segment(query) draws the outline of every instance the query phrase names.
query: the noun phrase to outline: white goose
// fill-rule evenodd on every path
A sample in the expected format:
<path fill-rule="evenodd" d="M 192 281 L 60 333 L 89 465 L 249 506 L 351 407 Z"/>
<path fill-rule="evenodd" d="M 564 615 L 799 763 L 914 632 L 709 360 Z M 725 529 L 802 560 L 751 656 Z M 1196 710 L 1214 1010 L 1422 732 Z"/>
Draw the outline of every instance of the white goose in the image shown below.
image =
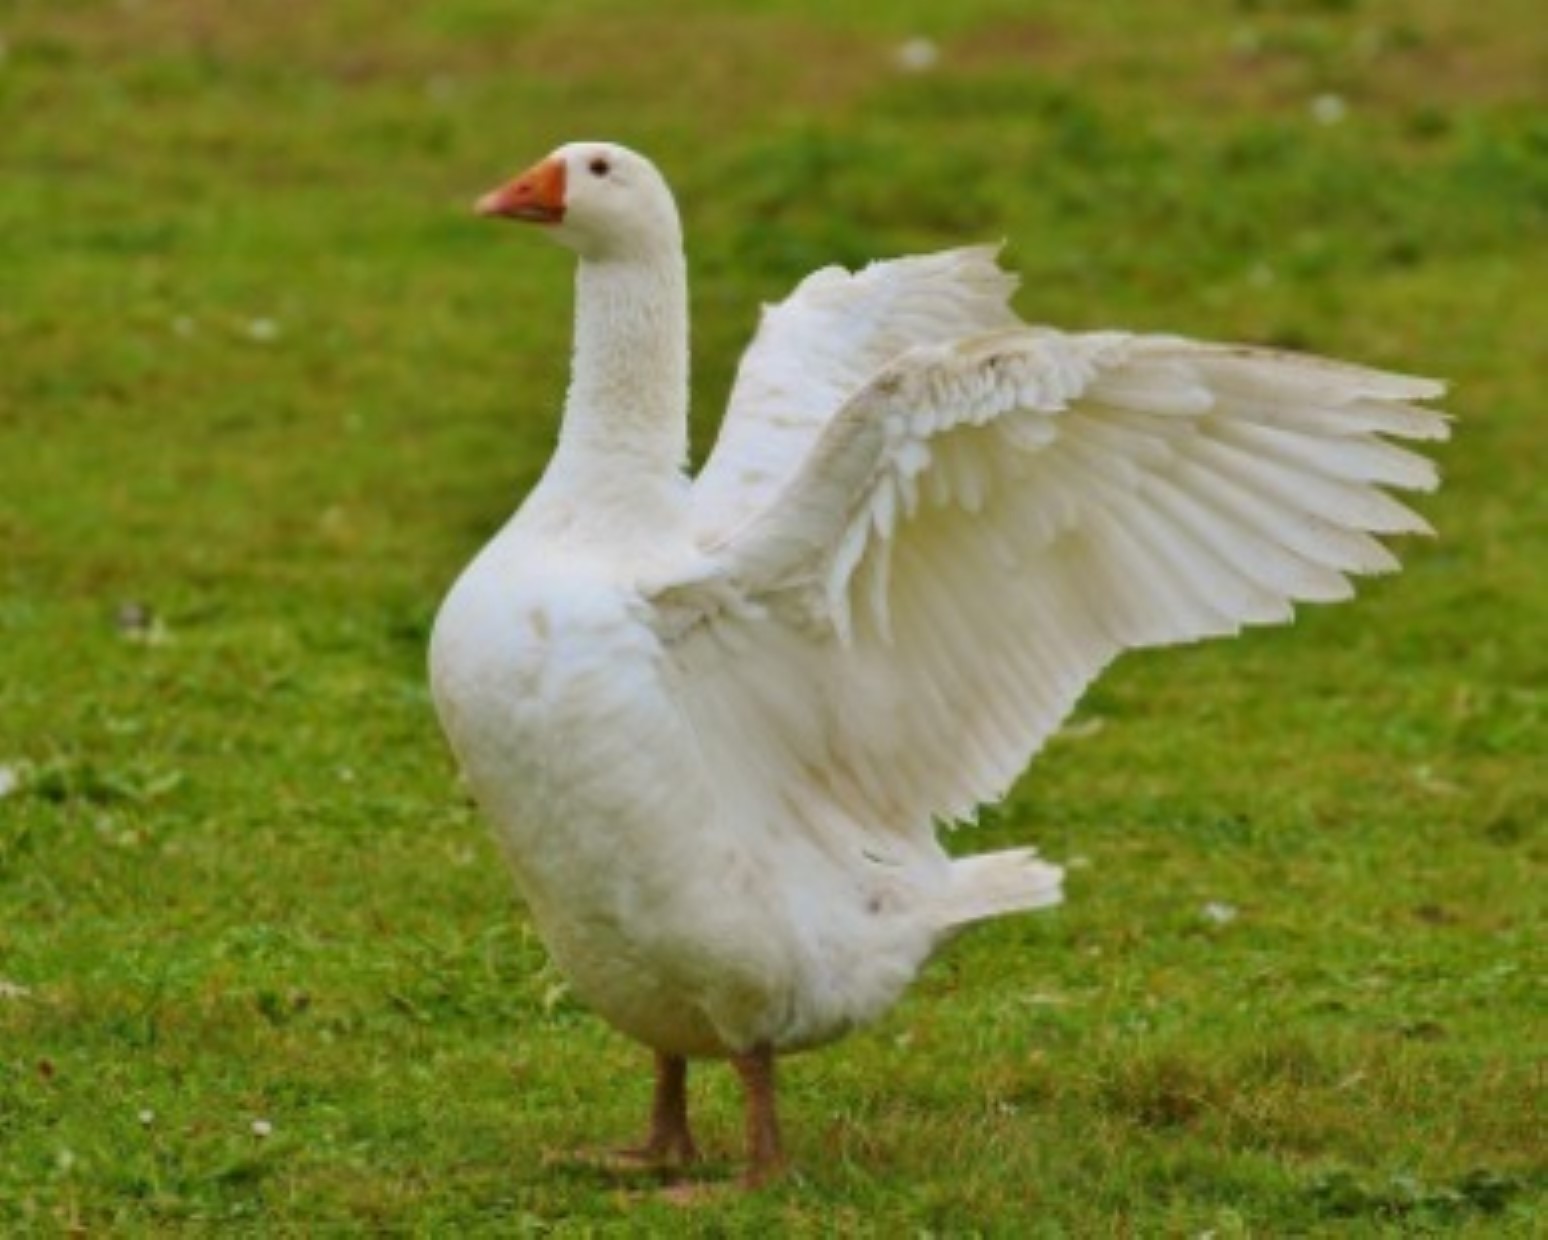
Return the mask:
<path fill-rule="evenodd" d="M 718 445 L 696 481 L 686 480 L 687 296 L 679 220 L 671 192 L 650 161 L 615 144 L 566 145 L 477 205 L 482 214 L 530 221 L 578 254 L 576 344 L 558 449 L 539 486 L 456 582 L 439 615 L 430 647 L 435 704 L 472 792 L 489 817 L 541 934 L 581 999 L 656 1054 L 657 1087 L 644 1160 L 693 1159 L 684 1088 L 689 1057 L 729 1057 L 746 1086 L 750 1183 L 766 1179 L 784 1164 L 774 1109 L 773 1056 L 830 1041 L 886 1011 L 953 930 L 981 918 L 1058 903 L 1062 873 L 1024 848 L 952 861 L 935 829 L 1002 795 L 1097 674 L 1124 649 L 1190 641 L 1291 619 L 1293 602 L 1348 598 L 1348 574 L 1394 570 L 1397 561 L 1373 536 L 1427 531 L 1426 522 L 1378 488 L 1433 488 L 1431 462 L 1381 438 L 1444 439 L 1445 417 L 1409 403 L 1441 395 L 1440 383 L 1261 349 L 1119 333 L 1068 334 L 1023 325 L 1006 304 L 1016 281 L 982 248 L 816 273 L 766 315 L 738 375 Z"/>

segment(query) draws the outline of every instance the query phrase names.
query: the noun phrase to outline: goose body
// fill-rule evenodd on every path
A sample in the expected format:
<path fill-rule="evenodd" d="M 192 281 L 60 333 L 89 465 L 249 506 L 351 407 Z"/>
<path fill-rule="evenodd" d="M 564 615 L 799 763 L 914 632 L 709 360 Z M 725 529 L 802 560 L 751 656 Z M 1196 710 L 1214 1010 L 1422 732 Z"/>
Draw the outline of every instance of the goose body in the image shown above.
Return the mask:
<path fill-rule="evenodd" d="M 885 1012 L 954 929 L 982 918 L 1058 903 L 1061 873 L 1024 848 L 951 861 L 935 830 L 1002 794 L 1100 670 L 1125 648 L 1189 641 L 1289 619 L 1293 602 L 1346 598 L 1349 575 L 1397 567 L 1376 536 L 1425 531 L 1424 522 L 1382 489 L 1433 487 L 1433 467 L 1389 438 L 1444 438 L 1444 417 L 1415 403 L 1440 394 L 1436 383 L 1307 357 L 1158 336 L 1063 333 L 1024 325 L 1007 306 L 1014 283 L 985 248 L 816 273 L 766 316 L 741 368 L 718 446 L 696 481 L 686 478 L 687 302 L 680 226 L 670 190 L 647 159 L 611 143 L 574 143 L 480 202 L 481 212 L 534 222 L 578 254 L 576 353 L 557 451 L 539 486 L 458 580 L 439 612 L 431 645 L 432 687 L 443 726 L 545 941 L 578 995 L 608 1022 L 656 1051 L 658 1084 L 646 1157 L 692 1157 L 682 1082 L 688 1057 L 729 1057 L 747 1084 L 753 1178 L 780 1164 L 771 1072 L 775 1054 L 828 1042 Z"/>
<path fill-rule="evenodd" d="M 826 1041 L 885 1010 L 921 964 L 941 928 L 919 914 L 942 858 L 927 851 L 909 867 L 873 865 L 860 854 L 835 856 L 799 833 L 778 830 L 749 801 L 763 792 L 757 775 L 708 757 L 682 702 L 692 689 L 672 666 L 627 562 L 558 554 L 539 520 L 532 531 L 509 529 L 465 573 L 443 607 L 434 647 L 437 700 L 472 792 L 489 817 L 547 947 L 580 998 L 619 1030 L 666 1054 L 721 1057 L 764 1043 L 785 1051 Z"/>

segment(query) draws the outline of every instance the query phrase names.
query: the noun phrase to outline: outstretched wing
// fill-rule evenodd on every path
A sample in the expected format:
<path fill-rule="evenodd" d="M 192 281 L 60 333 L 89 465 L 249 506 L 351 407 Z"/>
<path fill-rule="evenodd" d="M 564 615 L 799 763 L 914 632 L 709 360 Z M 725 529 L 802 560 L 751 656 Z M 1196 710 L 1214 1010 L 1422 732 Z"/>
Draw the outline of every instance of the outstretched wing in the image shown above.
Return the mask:
<path fill-rule="evenodd" d="M 1374 536 L 1429 531 L 1425 521 L 1382 489 L 1431 489 L 1437 477 L 1430 461 L 1387 440 L 1445 438 L 1445 416 L 1412 403 L 1441 395 L 1441 384 L 1302 356 L 1161 337 L 1022 329 L 905 353 L 869 382 L 832 419 L 781 492 L 733 534 L 707 549 L 707 570 L 658 592 L 657 613 L 699 734 L 729 762 L 752 749 L 765 772 L 867 829 L 911 834 L 1002 794 L 1100 670 L 1124 648 L 1183 642 L 1290 619 L 1294 601 L 1330 601 L 1350 595 L 1349 575 L 1393 570 L 1397 561 Z"/>
<path fill-rule="evenodd" d="M 911 347 L 934 341 L 978 335 L 1017 324 L 1008 302 L 1018 279 L 997 266 L 995 247 L 975 247 L 875 263 L 856 273 L 834 266 L 809 275 L 784 302 L 766 308 L 756 337 L 743 358 L 717 443 L 693 487 L 694 521 L 701 536 L 708 538 L 732 529 L 765 506 L 785 487 L 840 406 L 886 365 Z"/>

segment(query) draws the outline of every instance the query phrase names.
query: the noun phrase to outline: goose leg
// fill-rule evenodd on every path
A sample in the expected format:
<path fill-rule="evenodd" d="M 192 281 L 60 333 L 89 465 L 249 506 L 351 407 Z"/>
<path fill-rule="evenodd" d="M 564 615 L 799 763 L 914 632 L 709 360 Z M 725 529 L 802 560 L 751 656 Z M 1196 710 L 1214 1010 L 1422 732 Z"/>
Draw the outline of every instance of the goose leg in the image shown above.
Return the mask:
<path fill-rule="evenodd" d="M 743 1183 L 750 1188 L 761 1187 L 780 1175 L 786 1166 L 776 1109 L 775 1057 L 771 1046 L 761 1045 L 743 1054 L 733 1056 L 732 1062 L 742 1082 L 745 1098 L 748 1163 Z"/>
<path fill-rule="evenodd" d="M 627 1153 L 643 1162 L 664 1163 L 675 1161 L 685 1164 L 695 1162 L 699 1154 L 688 1123 L 686 1086 L 687 1062 L 685 1058 L 657 1052 L 655 1058 L 656 1080 L 648 1135 L 644 1144 Z"/>

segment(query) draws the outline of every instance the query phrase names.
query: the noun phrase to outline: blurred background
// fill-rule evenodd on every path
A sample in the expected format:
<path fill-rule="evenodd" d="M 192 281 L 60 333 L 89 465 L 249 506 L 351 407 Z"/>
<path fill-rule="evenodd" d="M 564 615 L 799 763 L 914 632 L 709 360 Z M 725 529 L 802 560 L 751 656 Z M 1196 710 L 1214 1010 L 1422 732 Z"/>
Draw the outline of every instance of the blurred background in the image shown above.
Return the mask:
<path fill-rule="evenodd" d="M 612 1218 L 595 1182 L 546 1171 L 533 1151 L 623 1131 L 643 1102 L 596 1082 L 634 1073 L 635 1056 L 572 1007 L 512 905 L 491 848 L 458 794 L 423 690 L 423 641 L 445 586 L 541 471 L 554 435 L 571 337 L 570 258 L 524 231 L 473 219 L 473 198 L 573 137 L 621 139 L 653 156 L 680 194 L 694 290 L 696 454 L 706 450 L 756 313 L 816 267 L 1003 238 L 1028 320 L 1273 343 L 1453 380 L 1458 434 L 1429 514 L 1442 538 L 1405 550 L 1406 574 L 1284 632 L 1124 664 L 972 847 L 1033 836 L 1054 856 L 1095 860 L 1066 913 L 973 936 L 893 1025 L 796 1081 L 797 1157 L 813 1169 L 792 1203 L 729 1205 L 727 1218 L 818 1229 L 855 1202 L 895 1227 L 994 1226 L 1026 1209 L 1055 1227 L 1227 1234 L 1420 1217 L 1473 1228 L 1531 1226 L 1530 965 L 1543 810 L 1544 421 L 1548 55 L 1540 6 L 1520 0 L 1281 0 L 671 4 L 344 0 L 0 0 L 0 1220 L 87 1228 L 262 1219 L 279 1226 L 545 1226 L 569 1212 Z M 710 1123 L 734 1132 L 734 1107 L 712 1092 Z"/>

